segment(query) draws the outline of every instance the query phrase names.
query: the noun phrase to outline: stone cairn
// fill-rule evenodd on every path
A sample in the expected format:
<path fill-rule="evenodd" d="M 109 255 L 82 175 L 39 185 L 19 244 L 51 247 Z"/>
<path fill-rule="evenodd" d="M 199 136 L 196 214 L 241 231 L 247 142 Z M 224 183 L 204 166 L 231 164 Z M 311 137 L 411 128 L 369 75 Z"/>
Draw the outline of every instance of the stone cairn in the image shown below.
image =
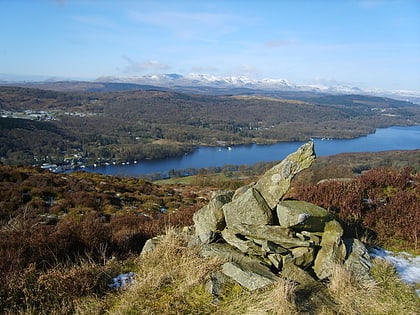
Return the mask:
<path fill-rule="evenodd" d="M 282 200 L 289 188 L 292 179 L 301 171 L 311 166 L 315 160 L 314 143 L 309 141 L 269 170 L 255 183 L 240 188 L 235 191 L 216 191 L 209 203 L 194 214 L 195 243 L 201 245 L 203 257 L 217 256 L 223 260 L 222 275 L 235 281 L 250 291 L 267 286 L 281 277 L 289 279 L 305 287 L 312 287 L 316 298 L 328 299 L 322 284 L 319 280 L 326 280 L 331 276 L 334 264 L 343 264 L 358 277 L 368 278 L 371 265 L 370 257 L 363 243 L 357 239 L 343 239 L 343 228 L 326 209 L 304 201 Z"/>
<path fill-rule="evenodd" d="M 232 280 L 250 290 L 262 288 L 273 283 L 281 277 L 294 281 L 297 285 L 310 290 L 312 298 L 320 299 L 326 303 L 333 304 L 320 280 L 327 280 L 332 274 L 334 264 L 343 264 L 357 276 L 368 279 L 371 263 L 368 251 L 359 239 L 343 239 L 343 228 L 326 209 L 307 202 L 283 199 L 290 186 L 292 179 L 301 171 L 311 166 L 316 159 L 313 142 L 308 142 L 269 170 L 255 183 L 241 187 L 235 191 L 219 191 L 214 193 L 209 203 L 193 215 L 195 235 L 190 244 L 200 246 L 202 255 L 206 257 L 218 256 L 223 262 L 221 273 L 215 274 L 208 284 L 209 291 L 217 296 L 220 292 L 223 283 Z M 146 244 L 143 251 L 151 250 L 159 242 L 159 238 L 150 239 Z"/>

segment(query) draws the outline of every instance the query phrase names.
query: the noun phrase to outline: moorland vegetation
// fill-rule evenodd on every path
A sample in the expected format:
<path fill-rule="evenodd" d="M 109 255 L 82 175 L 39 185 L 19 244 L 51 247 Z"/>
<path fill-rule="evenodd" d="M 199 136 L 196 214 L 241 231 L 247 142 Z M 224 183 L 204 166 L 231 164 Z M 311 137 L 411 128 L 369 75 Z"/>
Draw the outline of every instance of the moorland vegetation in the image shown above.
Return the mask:
<path fill-rule="evenodd" d="M 333 314 L 321 301 L 307 301 L 304 294 L 288 281 L 280 281 L 270 288 L 251 293 L 236 285 L 228 286 L 217 300 L 205 290 L 205 281 L 221 266 L 219 261 L 202 258 L 195 249 L 186 246 L 187 240 L 175 230 L 192 225 L 192 215 L 208 202 L 212 191 L 219 189 L 232 189 L 251 182 L 272 165 L 259 163 L 253 172 L 252 167 L 222 175 L 202 172 L 183 184 L 152 183 L 141 179 L 116 177 L 80 172 L 68 174 L 55 174 L 37 168 L 0 165 L 0 210 L 0 268 L 3 278 L 0 287 L 0 312 L 8 314 L 105 314 L 181 314 L 235 314 L 258 313 L 279 314 L 306 314 L 309 308 L 315 314 Z M 301 173 L 294 181 L 288 197 L 312 202 L 330 210 L 346 229 L 347 234 L 361 238 L 369 244 L 409 250 L 419 255 L 418 239 L 420 224 L 418 210 L 420 196 L 418 151 L 397 151 L 393 157 L 402 156 L 399 168 L 389 158 L 391 153 L 354 154 L 320 158 L 313 167 Z M 415 314 L 419 306 L 419 300 L 414 291 L 399 280 L 392 267 L 381 261 L 376 261 L 372 270 L 374 282 L 359 282 L 346 270 L 338 266 L 329 282 L 325 284 L 342 314 Z M 129 271 L 136 272 L 136 282 L 127 289 L 114 290 L 109 287 L 113 277 Z M 155 251 L 139 256 L 144 243 L 148 238 L 167 233 L 166 237 Z M 366 160 L 371 160 L 373 165 L 367 165 Z"/>

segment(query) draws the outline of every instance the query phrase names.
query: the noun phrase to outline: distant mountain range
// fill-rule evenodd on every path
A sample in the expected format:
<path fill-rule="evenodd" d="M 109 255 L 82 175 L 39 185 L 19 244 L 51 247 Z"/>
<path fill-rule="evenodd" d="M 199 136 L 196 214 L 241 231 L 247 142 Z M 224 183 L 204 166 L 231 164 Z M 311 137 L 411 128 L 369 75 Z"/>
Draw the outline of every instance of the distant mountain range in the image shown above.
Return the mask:
<path fill-rule="evenodd" d="M 366 89 L 347 85 L 330 85 L 318 84 L 298 85 L 291 82 L 286 79 L 253 79 L 243 76 L 233 76 L 223 77 L 206 74 L 201 74 L 193 73 L 184 75 L 174 73 L 170 74 L 161 74 L 138 76 L 125 77 L 111 76 L 102 76 L 93 81 L 82 81 L 66 80 L 55 78 L 49 78 L 45 80 L 35 79 L 30 81 L 20 80 L 16 77 L 11 77 L 0 73 L 0 85 L 12 85 L 36 87 L 63 91 L 68 90 L 79 91 L 83 90 L 96 91 L 109 91 L 143 89 L 157 89 L 172 90 L 189 93 L 212 94 L 273 94 L 288 92 L 303 92 L 327 94 L 356 94 L 388 97 L 420 104 L 420 91 L 398 90 Z"/>
<path fill-rule="evenodd" d="M 218 89 L 225 90 L 240 89 L 261 90 L 266 92 L 285 91 L 291 91 L 314 92 L 332 94 L 358 94 L 382 96 L 413 102 L 420 104 L 420 91 L 396 90 L 389 91 L 380 89 L 364 89 L 357 87 L 345 85 L 330 85 L 332 86 L 318 84 L 310 85 L 298 85 L 291 82 L 286 79 L 253 79 L 243 76 L 233 76 L 223 77 L 206 74 L 199 74 L 194 73 L 186 75 L 174 74 L 162 74 L 128 77 L 119 77 L 113 76 L 99 77 L 94 81 L 98 82 L 129 83 L 145 85 L 150 85 L 175 89 L 196 89 L 201 90 Z"/>

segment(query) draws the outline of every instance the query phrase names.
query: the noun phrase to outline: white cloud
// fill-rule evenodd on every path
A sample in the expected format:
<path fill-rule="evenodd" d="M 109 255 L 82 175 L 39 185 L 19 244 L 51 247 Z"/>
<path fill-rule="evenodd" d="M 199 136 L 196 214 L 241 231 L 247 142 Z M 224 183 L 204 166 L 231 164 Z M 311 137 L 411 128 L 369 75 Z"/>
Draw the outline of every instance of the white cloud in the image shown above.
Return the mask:
<path fill-rule="evenodd" d="M 158 61 L 154 60 L 145 61 L 141 62 L 135 61 L 130 58 L 126 56 L 123 56 L 123 59 L 128 63 L 123 70 L 124 73 L 139 73 L 154 72 L 163 70 L 167 70 L 171 68 L 170 66 L 162 63 Z"/>

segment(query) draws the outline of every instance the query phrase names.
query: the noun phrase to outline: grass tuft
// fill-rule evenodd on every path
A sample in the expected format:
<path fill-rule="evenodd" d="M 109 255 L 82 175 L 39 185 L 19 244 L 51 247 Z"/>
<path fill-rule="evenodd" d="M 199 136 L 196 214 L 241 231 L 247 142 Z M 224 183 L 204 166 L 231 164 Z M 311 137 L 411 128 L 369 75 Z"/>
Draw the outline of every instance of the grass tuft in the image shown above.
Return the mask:
<path fill-rule="evenodd" d="M 381 259 L 376 259 L 372 271 L 373 280 L 361 280 L 356 277 L 347 269 L 341 265 L 335 265 L 328 288 L 338 306 L 340 314 L 346 314 L 350 315 L 357 314 L 387 315 L 400 314 L 413 315 L 417 314 L 420 307 L 420 301 L 413 290 L 401 282 L 397 276 L 394 267 L 389 263 Z"/>

